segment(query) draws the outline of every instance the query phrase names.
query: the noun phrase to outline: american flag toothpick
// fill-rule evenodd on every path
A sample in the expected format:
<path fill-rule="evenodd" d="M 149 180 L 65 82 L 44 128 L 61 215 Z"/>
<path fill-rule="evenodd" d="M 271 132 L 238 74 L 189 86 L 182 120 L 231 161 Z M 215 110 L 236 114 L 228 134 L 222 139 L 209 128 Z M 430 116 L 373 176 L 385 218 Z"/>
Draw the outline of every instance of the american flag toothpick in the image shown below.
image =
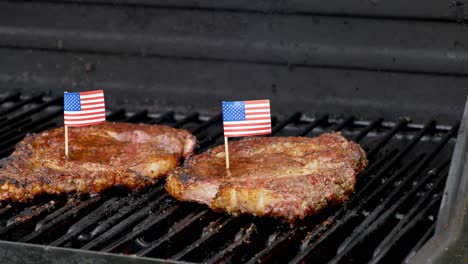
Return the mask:
<path fill-rule="evenodd" d="M 65 136 L 65 153 L 68 158 L 68 127 L 73 127 L 93 125 L 105 122 L 105 111 L 104 94 L 103 90 L 95 90 L 93 91 L 64 93 L 64 114 Z"/>
<path fill-rule="evenodd" d="M 270 134 L 271 132 L 271 125 L 270 102 L 269 100 L 252 100 L 248 101 L 222 102 L 223 116 L 223 123 L 225 144 L 226 164 L 226 168 L 229 169 L 228 137 L 235 137 L 259 135 Z"/>

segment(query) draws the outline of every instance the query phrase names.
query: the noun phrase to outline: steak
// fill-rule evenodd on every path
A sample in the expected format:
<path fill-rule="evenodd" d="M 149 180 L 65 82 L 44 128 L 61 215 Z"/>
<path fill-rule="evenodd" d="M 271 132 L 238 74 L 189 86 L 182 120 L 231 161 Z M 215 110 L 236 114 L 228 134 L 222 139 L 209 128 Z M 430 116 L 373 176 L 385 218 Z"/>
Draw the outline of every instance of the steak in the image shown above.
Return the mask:
<path fill-rule="evenodd" d="M 69 157 L 65 157 L 64 142 L 64 127 L 36 134 L 29 134 L 19 143 L 11 156 L 2 160 L 3 166 L 0 170 L 0 202 L 10 200 L 21 202 L 27 201 L 40 194 L 57 194 L 65 192 L 99 193 L 105 189 L 115 185 L 120 185 L 132 189 L 138 189 L 151 184 L 157 179 L 164 176 L 179 164 L 180 158 L 185 158 L 193 154 L 196 143 L 196 138 L 187 131 L 164 126 L 107 122 L 99 125 L 69 128 Z"/>
<path fill-rule="evenodd" d="M 184 165 L 171 172 L 167 178 L 166 187 L 167 191 L 178 200 L 199 202 L 207 205 L 215 211 L 224 211 L 230 214 L 237 215 L 243 213 L 249 213 L 258 216 L 269 216 L 287 219 L 291 221 L 318 213 L 328 205 L 343 203 L 354 190 L 357 173 L 362 172 L 366 167 L 368 162 L 365 153 L 358 144 L 346 140 L 339 132 L 323 134 L 317 138 L 294 137 L 260 137 L 231 142 L 229 144 L 230 169 L 226 170 L 224 146 L 218 146 L 204 153 L 192 157 L 185 161 Z"/>

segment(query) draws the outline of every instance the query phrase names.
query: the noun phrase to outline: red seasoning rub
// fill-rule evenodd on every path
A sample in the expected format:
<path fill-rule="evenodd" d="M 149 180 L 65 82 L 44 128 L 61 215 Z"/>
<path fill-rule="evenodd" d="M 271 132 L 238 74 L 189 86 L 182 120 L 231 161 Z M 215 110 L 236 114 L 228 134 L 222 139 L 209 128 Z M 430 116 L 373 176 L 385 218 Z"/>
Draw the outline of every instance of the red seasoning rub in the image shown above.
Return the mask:
<path fill-rule="evenodd" d="M 164 176 L 178 165 L 180 158 L 185 158 L 193 154 L 196 143 L 196 138 L 187 131 L 164 126 L 107 122 L 99 125 L 69 128 L 69 158 L 65 158 L 64 143 L 64 127 L 36 134 L 31 134 L 18 144 L 13 154 L 9 157 L 3 160 L 3 166 L 0 170 L 0 202 L 10 200 L 21 202 L 27 201 L 40 194 L 56 194 L 67 192 L 99 193 L 105 189 L 115 185 L 120 185 L 132 189 L 139 189 L 152 183 L 156 179 Z"/>
<path fill-rule="evenodd" d="M 365 153 L 358 144 L 348 141 L 339 133 L 327 133 L 315 138 L 295 137 L 271 137 L 253 138 L 229 143 L 231 169 L 226 171 L 224 145 L 218 146 L 208 152 L 194 156 L 186 161 L 183 167 L 178 168 L 170 173 L 167 179 L 166 188 L 169 193 L 179 200 L 188 201 L 193 201 L 206 204 L 215 211 L 223 211 L 235 215 L 243 213 L 249 213 L 258 216 L 269 216 L 283 218 L 292 221 L 297 218 L 302 219 L 308 215 L 316 214 L 328 205 L 343 203 L 354 190 L 356 175 L 364 170 L 368 163 Z"/>

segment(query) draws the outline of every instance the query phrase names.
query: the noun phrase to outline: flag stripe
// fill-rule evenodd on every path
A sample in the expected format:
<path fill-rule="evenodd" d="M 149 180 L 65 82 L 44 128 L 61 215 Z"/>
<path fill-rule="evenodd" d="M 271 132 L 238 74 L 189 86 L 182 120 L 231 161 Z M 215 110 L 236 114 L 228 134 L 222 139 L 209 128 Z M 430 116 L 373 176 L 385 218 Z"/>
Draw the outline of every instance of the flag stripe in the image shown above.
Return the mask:
<path fill-rule="evenodd" d="M 100 108 L 84 110 L 80 111 L 64 111 L 65 115 L 84 115 L 92 113 L 104 112 L 103 111 L 102 107 L 98 107 Z"/>
<path fill-rule="evenodd" d="M 101 99 L 95 99 L 83 100 L 82 99 L 81 104 L 84 105 L 99 103 L 104 103 L 104 98 L 99 98 Z"/>
<path fill-rule="evenodd" d="M 95 111 L 97 112 L 85 113 L 79 113 L 81 112 L 69 114 L 65 113 L 66 118 L 67 117 L 74 116 L 85 116 L 94 115 L 98 114 L 105 115 L 105 112 L 103 111 Z"/>
<path fill-rule="evenodd" d="M 105 106 L 104 102 L 100 102 L 102 103 L 91 103 L 87 104 L 87 103 L 81 105 L 81 109 L 83 110 L 83 108 L 88 108 L 86 109 L 93 108 L 103 108 L 101 107 Z"/>
<path fill-rule="evenodd" d="M 103 99 L 104 97 L 104 95 L 102 94 L 92 94 L 88 95 L 80 95 L 80 99 L 85 100 Z"/>
<path fill-rule="evenodd" d="M 86 105 L 82 105 L 82 107 L 80 108 L 85 109 L 97 109 L 105 107 L 105 104 L 103 103 L 101 104 L 96 104 Z"/>
<path fill-rule="evenodd" d="M 75 115 L 76 116 L 70 115 L 72 116 L 65 116 L 65 119 L 68 120 L 80 120 L 84 119 L 83 116 Z M 105 113 L 101 113 L 99 114 L 90 114 L 85 116 L 85 118 L 92 118 L 105 117 Z"/>
<path fill-rule="evenodd" d="M 93 125 L 101 124 L 105 122 L 105 120 L 101 121 L 95 122 L 88 122 L 81 124 L 77 124 L 69 125 L 67 126 L 78 127 Z"/>
<path fill-rule="evenodd" d="M 104 122 L 105 120 L 104 116 L 103 118 L 85 118 L 78 120 L 67 120 L 67 124 L 71 125 L 78 124 L 83 124 L 99 122 Z"/>
<path fill-rule="evenodd" d="M 259 130 L 243 131 L 239 131 L 233 132 L 235 131 L 229 132 L 224 132 L 225 136 L 234 136 L 238 137 L 243 136 L 257 135 L 262 134 L 267 134 L 271 133 L 271 129 L 266 129 L 264 130 Z"/>
<path fill-rule="evenodd" d="M 249 101 L 245 101 L 243 102 L 247 105 L 252 104 L 267 104 L 269 106 L 270 103 L 269 100 L 247 100 Z"/>
<path fill-rule="evenodd" d="M 245 104 L 246 109 L 255 108 L 269 108 L 269 104 L 261 103 L 259 104 Z"/>
<path fill-rule="evenodd" d="M 80 92 L 80 95 L 87 96 L 87 95 L 100 94 L 104 94 L 103 90 L 94 90 L 92 91 L 88 91 Z"/>
<path fill-rule="evenodd" d="M 249 114 L 247 115 L 246 113 L 246 119 L 253 120 L 251 119 L 260 118 L 269 118 L 270 116 L 270 114 Z"/>
<path fill-rule="evenodd" d="M 103 90 L 98 90 L 94 91 L 91 91 L 76 93 L 65 94 L 65 109 L 68 109 L 64 113 L 64 124 L 68 126 L 81 126 L 92 125 L 101 123 L 105 122 L 105 103 L 104 94 Z"/>
<path fill-rule="evenodd" d="M 270 114 L 270 113 L 269 109 L 265 109 L 261 108 L 263 109 L 246 109 L 245 112 L 246 114 L 249 113 L 266 114 Z"/>
<path fill-rule="evenodd" d="M 88 95 L 82 95 L 79 97 L 83 100 L 85 100 L 104 99 L 104 95 L 102 94 L 92 94 Z"/>
<path fill-rule="evenodd" d="M 228 121 L 230 122 L 225 121 L 223 124 L 241 125 L 246 124 L 256 124 L 262 122 L 260 123 L 269 122 L 271 121 L 268 119 L 261 119 L 259 120 L 255 120 L 239 121 Z"/>
<path fill-rule="evenodd" d="M 77 120 L 67 120 L 68 123 L 81 123 L 94 122 L 105 120 L 105 116 L 103 117 L 86 118 L 84 118 Z"/>
<path fill-rule="evenodd" d="M 253 104 L 245 103 L 245 107 L 248 108 L 269 108 L 269 104 L 267 103 L 259 103 Z"/>
<path fill-rule="evenodd" d="M 261 122 L 259 123 L 252 123 L 254 124 L 250 123 L 244 124 L 244 126 L 248 126 L 259 125 L 263 126 L 266 125 L 270 126 L 271 124 L 271 122 Z M 236 124 L 224 123 L 223 125 L 228 128 L 231 127 L 238 127 L 243 125 L 241 124 Z"/>
<path fill-rule="evenodd" d="M 244 131 L 253 131 L 263 129 L 269 129 L 272 127 L 268 126 L 256 126 L 258 127 L 252 126 L 254 127 L 243 127 L 229 128 L 225 128 L 226 133 L 227 132 Z"/>

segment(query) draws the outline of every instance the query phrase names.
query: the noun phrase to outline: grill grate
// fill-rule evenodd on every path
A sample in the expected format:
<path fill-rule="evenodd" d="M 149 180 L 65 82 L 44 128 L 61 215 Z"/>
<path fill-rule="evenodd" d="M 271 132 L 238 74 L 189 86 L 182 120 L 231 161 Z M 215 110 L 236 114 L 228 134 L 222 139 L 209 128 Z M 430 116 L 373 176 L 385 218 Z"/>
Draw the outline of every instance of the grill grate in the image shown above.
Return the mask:
<path fill-rule="evenodd" d="M 315 136 L 328 131 L 342 131 L 344 136 L 361 144 L 368 154 L 370 166 L 358 179 L 356 191 L 345 205 L 326 209 L 322 214 L 291 224 L 274 219 L 247 216 L 233 217 L 212 212 L 204 206 L 192 203 L 178 203 L 164 191 L 164 182 L 160 181 L 153 187 L 137 192 L 114 188 L 99 196 L 92 197 L 81 195 L 53 197 L 47 196 L 41 197 L 28 204 L 7 204 L 0 207 L 0 240 L 20 242 L 101 252 L 130 254 L 140 257 L 198 262 L 242 262 L 249 263 L 292 262 L 337 263 L 344 262 L 400 262 L 420 248 L 432 235 L 459 124 L 446 125 L 430 120 L 424 124 L 416 124 L 405 118 L 392 122 L 380 119 L 366 120 L 352 116 L 337 118 L 326 115 L 310 117 L 301 113 L 294 113 L 284 118 L 274 116 L 272 134 L 276 136 Z M 15 144 L 28 133 L 42 131 L 62 124 L 62 98 L 50 98 L 44 95 L 30 96 L 12 94 L 0 96 L 0 154 L 3 158 L 12 152 Z M 145 111 L 129 113 L 121 109 L 108 113 L 107 119 L 111 121 L 139 122 L 168 125 L 189 130 L 197 136 L 200 151 L 222 143 L 221 115 L 205 116 L 199 113 L 175 113 L 171 111 L 154 115 Z"/>

